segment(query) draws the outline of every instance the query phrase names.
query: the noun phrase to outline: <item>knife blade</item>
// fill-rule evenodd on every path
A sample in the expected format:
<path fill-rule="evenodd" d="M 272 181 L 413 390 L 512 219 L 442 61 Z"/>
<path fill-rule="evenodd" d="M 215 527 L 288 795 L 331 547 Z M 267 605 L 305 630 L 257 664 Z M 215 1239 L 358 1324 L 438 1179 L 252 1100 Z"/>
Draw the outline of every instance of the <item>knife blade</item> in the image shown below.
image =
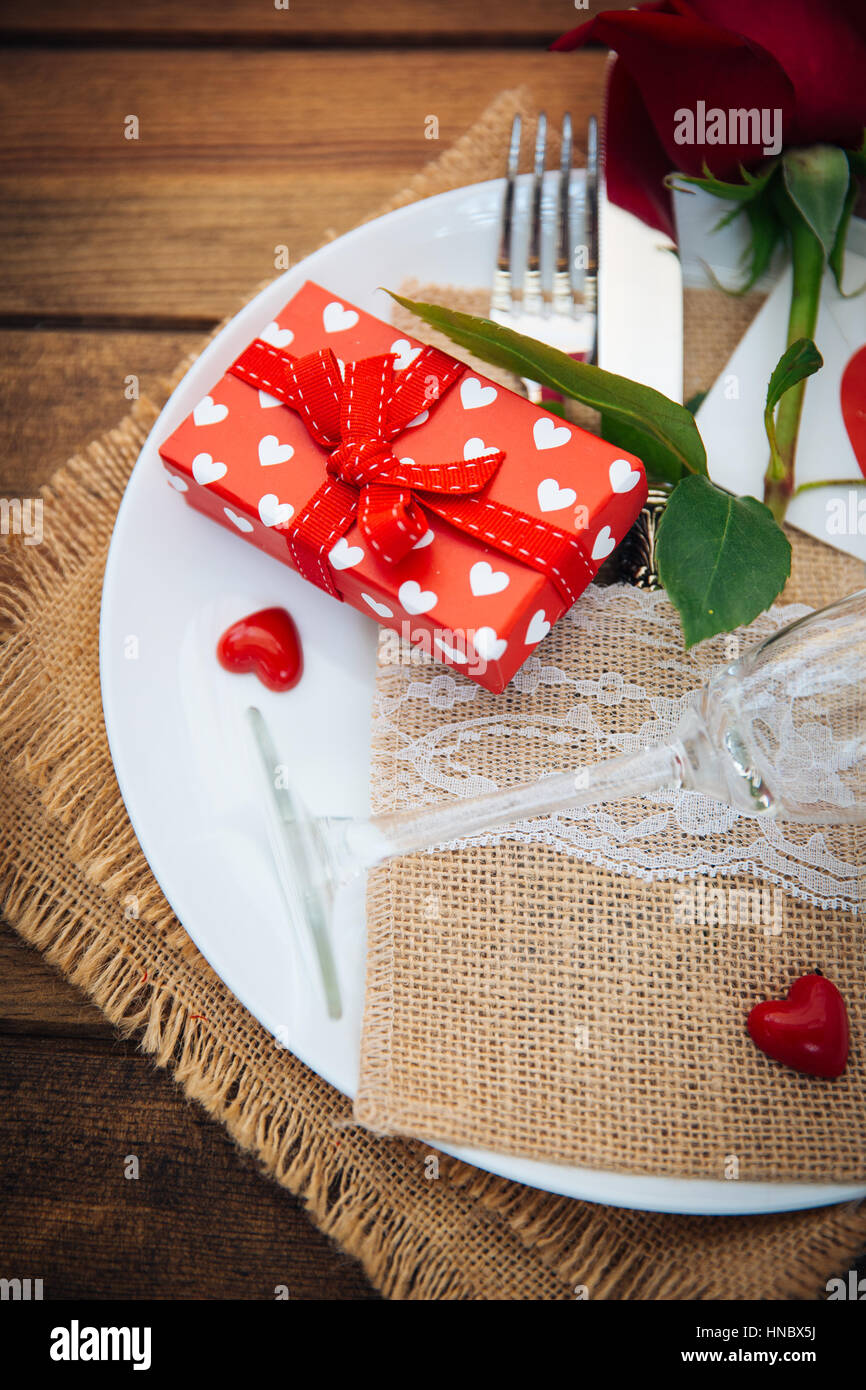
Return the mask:
<path fill-rule="evenodd" d="M 682 404 L 683 394 L 683 291 L 681 266 L 675 245 L 664 233 L 652 229 L 629 212 L 611 203 L 607 197 L 605 173 L 605 147 L 602 139 L 599 174 L 598 297 L 598 364 L 603 368 L 646 385 Z"/>

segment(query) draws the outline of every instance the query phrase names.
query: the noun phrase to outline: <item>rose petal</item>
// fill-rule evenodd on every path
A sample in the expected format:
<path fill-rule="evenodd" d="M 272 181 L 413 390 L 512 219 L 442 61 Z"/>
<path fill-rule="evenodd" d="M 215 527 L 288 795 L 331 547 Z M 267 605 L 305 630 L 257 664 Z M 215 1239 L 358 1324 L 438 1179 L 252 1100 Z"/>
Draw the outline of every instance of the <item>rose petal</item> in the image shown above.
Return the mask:
<path fill-rule="evenodd" d="M 783 109 L 782 128 L 786 136 L 795 107 L 794 87 L 776 60 L 764 49 L 720 27 L 683 14 L 625 12 L 599 16 L 593 23 L 594 36 L 608 42 L 638 87 L 659 140 L 669 158 L 671 168 L 700 176 L 705 163 L 719 178 L 737 178 L 740 163 L 747 168 L 765 159 L 761 145 L 701 144 L 679 145 L 675 142 L 676 112 L 685 108 L 695 112 L 699 100 L 707 108 Z"/>
<path fill-rule="evenodd" d="M 607 110 L 606 159 L 609 198 L 671 234 L 670 197 L 660 184 L 665 173 L 674 170 L 701 175 L 705 164 L 720 178 L 739 179 L 739 165 L 754 166 L 765 158 L 762 145 L 676 144 L 676 113 L 686 108 L 694 112 L 701 100 L 707 109 L 781 109 L 783 139 L 790 142 L 795 116 L 795 88 L 781 64 L 763 46 L 730 30 L 728 9 L 724 9 L 725 24 L 704 21 L 696 11 L 715 7 L 716 0 L 701 0 L 692 5 L 676 0 L 672 4 L 603 14 L 563 36 L 552 47 L 559 49 L 578 47 L 590 41 L 604 42 L 618 53 L 612 70 Z M 745 7 L 745 0 L 737 0 L 736 11 Z"/>
<path fill-rule="evenodd" d="M 606 100 L 606 151 L 605 168 L 607 197 L 614 203 L 676 240 L 671 191 L 663 183 L 671 167 L 670 161 L 658 139 L 638 88 L 622 64 L 617 60 L 610 71 Z"/>
<path fill-rule="evenodd" d="M 866 18 L 861 0 L 823 0 L 817 11 L 812 0 L 692 0 L 690 8 L 702 19 L 728 29 L 760 45 L 775 58 L 792 83 L 797 103 L 792 125 L 784 129 L 784 144 L 827 142 L 858 146 L 866 119 L 863 78 L 866 71 Z"/>

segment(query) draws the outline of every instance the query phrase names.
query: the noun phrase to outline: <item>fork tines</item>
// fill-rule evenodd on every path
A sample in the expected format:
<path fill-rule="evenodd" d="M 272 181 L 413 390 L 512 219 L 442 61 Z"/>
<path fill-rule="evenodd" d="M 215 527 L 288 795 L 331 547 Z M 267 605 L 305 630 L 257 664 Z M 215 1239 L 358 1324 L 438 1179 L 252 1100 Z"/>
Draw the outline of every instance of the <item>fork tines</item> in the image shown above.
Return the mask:
<path fill-rule="evenodd" d="M 542 112 L 538 117 L 537 123 L 530 210 L 530 234 L 523 297 L 524 313 L 542 314 L 544 301 L 541 272 L 542 214 L 543 187 L 546 155 L 547 125 L 546 115 Z"/>
<path fill-rule="evenodd" d="M 532 176 L 529 193 L 527 256 L 521 291 L 514 269 L 515 188 L 518 170 L 522 125 L 520 116 L 514 117 L 508 153 L 507 174 L 498 251 L 490 303 L 491 319 L 559 349 L 574 357 L 584 357 L 591 350 L 595 333 L 594 283 L 585 285 L 587 303 L 574 289 L 574 247 L 576 239 L 572 218 L 570 191 L 573 150 L 572 122 L 569 113 L 563 119 L 558 177 L 551 181 L 552 198 L 546 196 L 544 187 L 548 126 L 544 112 L 537 118 Z M 552 272 L 545 278 L 542 249 L 545 216 L 551 204 L 554 230 Z M 588 160 L 586 211 L 593 217 L 595 206 L 593 170 Z M 539 402 L 542 395 L 539 385 L 524 377 L 524 385 L 531 400 Z M 594 117 L 588 133 L 590 144 L 594 143 Z M 588 227 L 586 240 L 594 240 Z"/>
<path fill-rule="evenodd" d="M 551 304 L 555 314 L 574 314 L 583 310 L 582 300 L 573 289 L 573 250 L 576 238 L 572 218 L 570 192 L 573 152 L 573 131 L 570 113 L 563 115 L 559 175 L 553 196 L 552 213 L 555 225 L 553 271 L 550 288 L 545 288 L 542 269 L 542 248 L 544 213 L 551 204 L 545 201 L 544 179 L 547 151 L 548 122 L 543 111 L 537 118 L 532 179 L 529 200 L 528 248 L 521 295 L 521 312 L 539 315 Z M 514 115 L 508 152 L 506 184 L 495 273 L 490 308 L 513 313 L 515 290 L 520 282 L 515 273 L 513 252 L 515 187 L 518 170 L 522 130 L 521 115 Z"/>
<path fill-rule="evenodd" d="M 570 201 L 570 186 L 573 140 L 570 114 L 566 113 L 563 119 L 559 178 L 557 190 L 557 236 L 552 291 L 554 313 L 571 313 L 574 306 L 572 283 L 572 248 Z"/>
<path fill-rule="evenodd" d="M 491 297 L 491 311 L 511 312 L 512 304 L 511 250 L 515 185 L 518 172 L 522 124 L 520 115 L 516 114 L 513 121 L 508 154 L 506 184 L 501 225 L 499 247 Z"/>

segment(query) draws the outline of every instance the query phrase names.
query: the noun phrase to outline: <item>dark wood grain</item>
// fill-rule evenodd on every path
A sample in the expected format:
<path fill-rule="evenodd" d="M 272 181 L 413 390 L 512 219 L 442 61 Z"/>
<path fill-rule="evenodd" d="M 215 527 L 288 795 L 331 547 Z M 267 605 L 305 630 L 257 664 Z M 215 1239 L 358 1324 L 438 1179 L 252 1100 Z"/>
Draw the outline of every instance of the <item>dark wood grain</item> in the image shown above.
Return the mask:
<path fill-rule="evenodd" d="M 0 37 L 24 37 L 37 41 L 100 40 L 117 42 L 120 37 L 140 43 L 217 42 L 286 44 L 355 43 L 386 40 L 401 44 L 513 42 L 522 45 L 543 45 L 603 9 L 628 8 L 628 0 L 588 0 L 577 6 L 573 0 L 477 0 L 471 5 L 462 5 L 453 0 L 327 0 L 279 0 L 279 6 L 272 0 L 224 0 L 212 4 L 180 3 L 176 0 L 138 0 L 133 4 L 118 4 L 116 0 L 45 0 L 28 8 L 13 0 L 4 0 L 0 8 Z"/>
<path fill-rule="evenodd" d="M 9 1034 L 23 1034 L 45 1038 L 51 1037 L 100 1039 L 113 1043 L 117 1032 L 103 1014 L 97 1009 L 57 970 L 48 965 L 42 957 L 25 943 L 0 917 L 0 1039 Z"/>
<path fill-rule="evenodd" d="M 566 102 L 577 102 L 576 119 L 588 115 L 585 100 L 601 101 L 605 54 L 595 51 L 577 55 L 545 52 L 515 53 L 506 50 L 439 52 L 336 49 L 297 54 L 266 51 L 105 51 L 7 51 L 0 56 L 0 110 L 4 132 L 0 169 L 28 182 L 43 174 L 68 177 L 71 186 L 87 172 L 106 177 L 236 170 L 340 173 L 350 183 L 367 171 L 416 171 L 420 163 L 436 156 L 501 89 L 526 83 L 554 114 Z M 424 137 L 426 113 L 437 114 L 440 127 L 438 142 Z M 124 121 L 130 112 L 139 118 L 139 137 L 124 137 Z M 102 233 L 98 207 L 93 209 L 95 236 Z"/>
<path fill-rule="evenodd" d="M 277 1286 L 286 1286 L 290 1299 L 376 1299 L 359 1265 L 313 1228 L 295 1197 L 262 1176 L 253 1157 L 239 1150 L 202 1109 L 186 1101 L 168 1077 L 125 1041 L 1 1036 L 0 1097 L 0 1198 L 3 1214 L 0 1260 L 4 1277 L 43 1278 L 45 1299 L 275 1299 Z M 126 1178 L 130 1156 L 137 1158 L 139 1176 Z"/>
<path fill-rule="evenodd" d="M 132 405 L 132 392 L 160 399 L 165 390 L 162 380 L 201 340 L 201 333 L 9 330 L 0 332 L 0 493 L 5 496 L 34 494 L 51 469 L 118 421 Z"/>
<path fill-rule="evenodd" d="M 580 141 L 589 113 L 601 108 L 604 55 L 493 52 L 453 54 L 325 51 L 301 54 L 262 52 L 37 52 L 0 55 L 0 120 L 6 139 L 0 158 L 0 236 L 6 272 L 0 281 L 0 323 L 4 316 L 148 316 L 170 327 L 172 320 L 218 319 L 275 270 L 277 248 L 287 247 L 292 263 L 329 237 L 368 217 L 472 122 L 500 89 L 526 83 L 555 120 L 570 106 Z M 126 115 L 139 117 L 139 140 L 123 138 Z M 439 141 L 425 139 L 426 116 L 439 119 Z"/>
<path fill-rule="evenodd" d="M 0 1263 L 4 1277 L 43 1278 L 45 1299 L 161 1298 L 273 1299 L 276 1284 L 286 1284 L 292 1299 L 376 1299 L 362 1269 L 312 1226 L 297 1198 L 261 1175 L 254 1159 L 237 1148 L 200 1108 L 186 1101 L 170 1079 L 118 1033 L 98 1009 L 0 920 Z M 123 1178 L 123 1161 L 131 1152 L 139 1157 L 140 1178 Z"/>

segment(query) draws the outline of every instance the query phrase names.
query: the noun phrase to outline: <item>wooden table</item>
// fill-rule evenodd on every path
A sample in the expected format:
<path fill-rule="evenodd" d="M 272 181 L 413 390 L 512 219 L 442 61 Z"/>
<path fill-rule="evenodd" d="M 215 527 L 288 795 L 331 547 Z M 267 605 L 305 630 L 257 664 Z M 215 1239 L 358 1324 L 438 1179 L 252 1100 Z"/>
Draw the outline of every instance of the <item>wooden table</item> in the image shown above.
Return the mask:
<path fill-rule="evenodd" d="M 549 55 L 545 44 L 586 15 L 569 0 L 334 0 L 293 0 L 283 9 L 267 0 L 224 0 L 208 6 L 175 0 L 42 0 L 38 6 L 3 1 L 0 11 L 0 124 L 5 134 L 0 175 L 0 496 L 30 496 L 60 462 L 126 413 L 126 378 L 136 376 L 142 393 L 157 393 L 160 378 L 259 282 L 275 273 L 275 248 L 286 246 L 292 261 L 370 214 L 471 124 L 498 90 L 526 83 L 554 120 L 570 107 L 578 134 L 601 105 L 605 54 Z M 46 1298 L 272 1298 L 277 1284 L 287 1284 L 293 1298 L 376 1298 L 360 1267 L 315 1230 L 292 1195 L 260 1176 L 254 1163 L 61 977 L 4 926 L 0 928 L 0 1031 L 3 1053 L 0 1123 L 0 1276 L 43 1277 Z M 154 1181 L 125 1182 L 117 1154 L 137 1152 Z M 425 120 L 433 113 L 439 120 L 439 144 L 425 138 Z M 138 118 L 138 139 L 125 138 L 130 116 Z"/>

